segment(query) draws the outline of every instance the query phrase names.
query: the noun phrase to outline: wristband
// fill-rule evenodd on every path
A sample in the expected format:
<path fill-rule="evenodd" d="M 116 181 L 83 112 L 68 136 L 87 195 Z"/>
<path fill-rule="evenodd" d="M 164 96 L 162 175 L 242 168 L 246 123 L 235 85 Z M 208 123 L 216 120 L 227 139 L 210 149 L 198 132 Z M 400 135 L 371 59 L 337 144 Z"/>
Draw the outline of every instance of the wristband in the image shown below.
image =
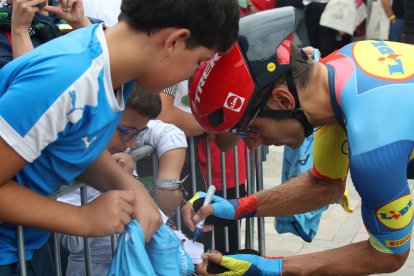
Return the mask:
<path fill-rule="evenodd" d="M 393 15 L 392 15 L 388 17 L 390 21 L 392 21 L 396 20 L 396 17 L 394 13 Z"/>
<path fill-rule="evenodd" d="M 255 194 L 242 198 L 237 199 L 237 204 L 235 207 L 236 210 L 235 219 L 253 217 L 256 213 L 258 205 L 257 202 L 257 198 Z"/>
<path fill-rule="evenodd" d="M 174 190 L 180 188 L 184 194 L 185 195 L 187 196 L 188 194 L 184 187 L 183 187 L 182 183 L 188 178 L 189 174 L 181 180 L 177 179 L 167 179 L 165 180 L 161 179 L 157 179 L 155 185 L 156 188 Z"/>

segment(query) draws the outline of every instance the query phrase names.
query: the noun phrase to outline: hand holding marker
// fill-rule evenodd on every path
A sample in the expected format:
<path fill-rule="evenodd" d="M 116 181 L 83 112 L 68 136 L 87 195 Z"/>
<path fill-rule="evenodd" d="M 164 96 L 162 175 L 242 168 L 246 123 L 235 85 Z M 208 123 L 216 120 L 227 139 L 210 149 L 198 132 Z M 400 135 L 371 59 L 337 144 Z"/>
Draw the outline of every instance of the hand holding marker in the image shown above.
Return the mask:
<path fill-rule="evenodd" d="M 209 187 L 205 198 L 203 203 L 203 207 L 209 205 L 211 202 L 215 192 L 216 188 L 214 185 L 210 185 L 210 187 Z M 204 219 L 200 220 L 196 225 L 195 231 L 194 232 L 193 241 L 195 241 L 201 233 L 205 221 L 205 217 Z"/>

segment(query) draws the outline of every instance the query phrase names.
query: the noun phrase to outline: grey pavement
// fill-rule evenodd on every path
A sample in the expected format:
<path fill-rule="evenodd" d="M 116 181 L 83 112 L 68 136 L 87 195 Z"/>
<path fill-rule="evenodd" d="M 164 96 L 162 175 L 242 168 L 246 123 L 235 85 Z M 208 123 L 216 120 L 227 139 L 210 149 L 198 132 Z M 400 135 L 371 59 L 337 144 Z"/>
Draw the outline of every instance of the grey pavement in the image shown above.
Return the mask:
<path fill-rule="evenodd" d="M 314 239 L 311 243 L 307 243 L 300 238 L 292 234 L 278 234 L 274 229 L 274 218 L 265 218 L 265 255 L 270 256 L 288 256 L 316 252 L 339 247 L 350 243 L 368 239 L 368 235 L 363 225 L 360 212 L 360 199 L 349 177 L 347 186 L 349 190 L 351 201 L 351 206 L 355 211 L 350 214 L 346 213 L 339 204 L 333 204 L 323 213 L 318 232 Z M 263 165 L 264 183 L 264 189 L 274 187 L 280 184 L 283 152 L 283 147 L 279 147 L 271 146 L 266 160 Z M 390 274 L 380 274 L 383 275 L 414 275 L 414 241 L 411 239 L 411 252 L 404 266 L 397 272 Z M 410 182 L 410 187 L 413 195 L 414 182 Z M 257 232 L 254 237 L 257 239 Z M 257 241 L 255 247 L 257 250 Z"/>

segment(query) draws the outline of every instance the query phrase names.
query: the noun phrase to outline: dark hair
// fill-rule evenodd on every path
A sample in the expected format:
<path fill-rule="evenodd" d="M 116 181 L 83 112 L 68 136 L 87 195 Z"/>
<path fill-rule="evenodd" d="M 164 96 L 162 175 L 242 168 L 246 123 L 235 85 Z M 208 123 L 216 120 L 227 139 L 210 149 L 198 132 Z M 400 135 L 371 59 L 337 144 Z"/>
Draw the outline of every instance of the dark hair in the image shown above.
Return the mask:
<path fill-rule="evenodd" d="M 149 119 L 154 119 L 160 114 L 162 106 L 161 99 L 159 94 L 151 94 L 146 92 L 141 88 L 137 85 L 135 85 L 132 90 L 127 100 L 126 107 L 129 107 L 133 109 L 138 113 L 143 116 Z"/>
<path fill-rule="evenodd" d="M 224 52 L 229 50 L 238 37 L 239 6 L 237 0 L 123 0 L 119 17 L 119 21 L 123 21 L 136 30 L 147 33 L 149 35 L 162 29 L 170 27 L 185 28 L 190 30 L 191 34 L 187 41 L 187 48 L 194 48 L 198 46 L 203 46 L 213 50 Z"/>
<path fill-rule="evenodd" d="M 313 62 L 306 56 L 302 50 L 295 46 L 291 45 L 290 55 L 291 69 L 292 75 L 295 83 L 297 87 L 302 89 L 306 88 L 310 81 L 311 73 L 314 66 Z M 272 87 L 274 87 L 286 83 L 286 79 L 287 75 L 285 74 L 278 79 Z"/>

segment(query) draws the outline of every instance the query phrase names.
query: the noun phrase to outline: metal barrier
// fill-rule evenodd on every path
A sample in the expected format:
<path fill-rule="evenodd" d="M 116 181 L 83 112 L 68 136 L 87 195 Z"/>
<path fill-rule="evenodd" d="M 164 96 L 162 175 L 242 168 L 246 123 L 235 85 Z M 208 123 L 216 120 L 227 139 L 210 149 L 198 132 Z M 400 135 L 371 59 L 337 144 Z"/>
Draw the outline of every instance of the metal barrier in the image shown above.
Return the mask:
<path fill-rule="evenodd" d="M 263 189 L 263 176 L 262 163 L 265 157 L 266 148 L 259 147 L 258 150 L 252 151 L 247 150 L 247 174 L 246 191 L 248 195 Z M 261 254 L 265 254 L 264 218 L 250 218 L 246 220 L 245 234 L 245 248 L 253 249 L 257 249 Z M 147 145 L 134 150 L 130 152 L 133 159 L 137 161 L 151 155 L 153 164 L 153 170 L 154 180 L 156 178 L 158 167 L 158 159 L 154 147 Z M 17 225 L 17 233 L 18 255 L 21 276 L 27 276 L 25 257 L 23 229 L 22 225 Z M 64 185 L 55 193 L 49 197 L 55 199 L 78 188 L 81 188 L 81 204 L 85 204 L 87 196 L 86 192 L 86 188 L 84 184 L 75 181 L 70 185 Z M 196 192 L 196 185 L 195 168 L 196 164 L 194 139 L 190 137 L 189 142 L 190 163 L 192 195 Z M 60 246 L 57 233 L 53 233 L 53 247 L 56 275 L 61 276 L 62 272 L 60 250 Z M 91 275 L 91 260 L 89 242 L 88 238 L 84 236 L 85 260 L 85 275 Z M 212 185 L 211 160 L 209 141 L 206 135 L 207 171 L 207 185 Z M 239 197 L 238 152 L 236 146 L 233 150 L 234 157 L 235 185 L 236 197 Z M 226 162 L 224 153 L 222 151 L 221 156 L 221 163 L 223 190 L 223 196 L 227 198 L 226 189 Z M 238 220 L 237 242 L 238 240 L 237 248 L 241 248 L 241 222 Z M 257 231 L 258 235 L 257 239 L 258 249 L 254 245 L 254 223 L 257 219 Z M 115 254 L 116 242 L 116 235 L 111 235 L 112 253 Z M 225 233 L 225 247 L 228 251 L 229 243 L 228 230 L 226 226 Z M 176 216 L 177 226 L 181 225 L 181 218 L 179 210 Z M 210 247 L 215 249 L 214 238 L 214 230 Z"/>

